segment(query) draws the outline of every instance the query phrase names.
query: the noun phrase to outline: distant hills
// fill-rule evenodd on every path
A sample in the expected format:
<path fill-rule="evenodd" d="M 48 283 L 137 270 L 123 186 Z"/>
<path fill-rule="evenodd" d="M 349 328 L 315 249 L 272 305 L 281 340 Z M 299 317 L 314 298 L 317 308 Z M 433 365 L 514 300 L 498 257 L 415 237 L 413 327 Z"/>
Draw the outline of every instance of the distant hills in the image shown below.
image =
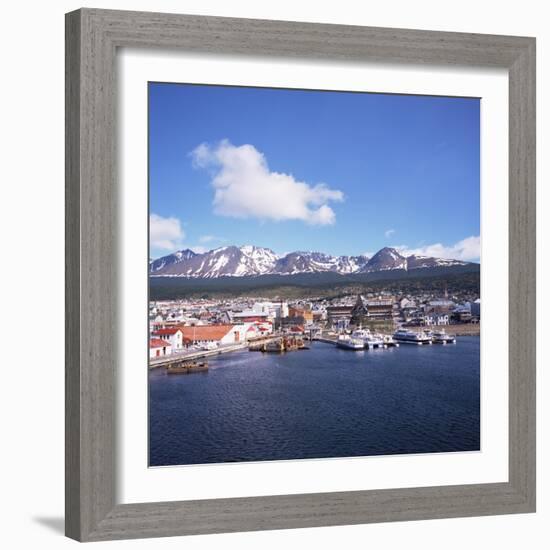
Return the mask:
<path fill-rule="evenodd" d="M 268 282 L 282 284 L 298 281 L 305 278 L 309 284 L 323 282 L 334 282 L 348 279 L 359 280 L 372 280 L 408 276 L 430 276 L 450 273 L 479 272 L 479 264 L 452 259 L 446 259 L 414 255 L 404 256 L 396 248 L 384 247 L 370 258 L 364 255 L 354 256 L 333 256 L 320 252 L 298 251 L 279 256 L 270 249 L 248 245 L 243 247 L 229 246 L 217 248 L 204 253 L 198 253 L 185 249 L 149 262 L 149 272 L 151 277 L 165 277 L 197 280 L 224 279 L 227 284 L 227 278 L 244 278 L 248 285 L 257 286 L 260 281 L 252 282 L 252 277 L 263 280 L 260 286 Z"/>

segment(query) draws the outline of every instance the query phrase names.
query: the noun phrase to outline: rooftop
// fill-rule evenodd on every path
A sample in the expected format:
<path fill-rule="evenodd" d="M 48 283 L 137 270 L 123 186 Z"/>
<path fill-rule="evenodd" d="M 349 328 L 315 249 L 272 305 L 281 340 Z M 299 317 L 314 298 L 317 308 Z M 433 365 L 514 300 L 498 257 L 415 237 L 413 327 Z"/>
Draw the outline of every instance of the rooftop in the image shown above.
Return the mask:
<path fill-rule="evenodd" d="M 233 329 L 234 325 L 207 325 L 203 326 L 184 326 L 180 327 L 184 337 L 184 339 L 193 340 L 221 340 L 229 332 Z"/>
<path fill-rule="evenodd" d="M 173 335 L 177 333 L 180 328 L 174 327 L 176 328 L 165 328 L 159 329 L 153 332 L 153 335 L 159 336 L 164 335 Z"/>
<path fill-rule="evenodd" d="M 170 344 L 163 340 L 154 338 L 152 340 L 151 338 L 149 344 L 151 348 L 164 347 L 170 346 Z"/>

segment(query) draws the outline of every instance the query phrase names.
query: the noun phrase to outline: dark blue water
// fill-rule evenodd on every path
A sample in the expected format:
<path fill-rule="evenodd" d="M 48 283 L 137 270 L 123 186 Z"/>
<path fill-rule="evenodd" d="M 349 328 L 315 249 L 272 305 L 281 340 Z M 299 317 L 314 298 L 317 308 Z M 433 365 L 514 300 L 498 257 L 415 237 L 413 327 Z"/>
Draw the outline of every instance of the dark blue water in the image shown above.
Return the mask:
<path fill-rule="evenodd" d="M 328 344 L 314 343 L 310 350 L 278 355 L 244 351 L 210 358 L 208 372 L 189 375 L 166 375 L 163 369 L 150 371 L 150 466 L 227 462 L 358 456 L 480 450 L 480 346 L 478 337 L 460 337 L 456 345 L 406 346 L 394 349 L 359 352 L 341 350 Z"/>

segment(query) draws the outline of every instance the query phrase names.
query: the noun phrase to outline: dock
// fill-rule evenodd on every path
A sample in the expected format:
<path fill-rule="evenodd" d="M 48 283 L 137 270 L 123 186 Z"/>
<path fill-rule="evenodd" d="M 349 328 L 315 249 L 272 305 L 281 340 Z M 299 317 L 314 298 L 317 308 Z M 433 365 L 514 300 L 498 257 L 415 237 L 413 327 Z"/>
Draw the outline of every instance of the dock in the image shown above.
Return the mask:
<path fill-rule="evenodd" d="M 334 345 L 337 345 L 337 339 L 333 339 L 326 337 L 318 336 L 320 337 L 314 337 L 313 340 L 316 341 Z"/>
<path fill-rule="evenodd" d="M 309 349 L 304 343 L 304 339 L 300 336 L 279 335 L 262 339 L 260 342 L 256 341 L 249 344 L 249 351 L 272 352 L 278 353 L 292 351 L 304 350 Z"/>
<path fill-rule="evenodd" d="M 176 352 L 162 357 L 149 359 L 149 369 L 153 368 L 166 367 L 187 361 L 191 361 L 214 356 L 225 353 L 246 349 L 248 345 L 245 341 L 241 343 L 224 346 L 211 350 L 200 350 L 188 352 Z"/>
<path fill-rule="evenodd" d="M 392 347 L 399 347 L 399 343 L 392 339 L 389 341 L 384 341 L 380 344 L 375 345 L 366 343 L 364 349 L 369 350 L 379 347 L 384 349 Z M 337 346 L 338 344 L 338 338 L 331 338 L 323 336 L 317 336 L 312 339 L 315 341 L 321 342 Z M 385 339 L 388 335 L 383 335 Z"/>

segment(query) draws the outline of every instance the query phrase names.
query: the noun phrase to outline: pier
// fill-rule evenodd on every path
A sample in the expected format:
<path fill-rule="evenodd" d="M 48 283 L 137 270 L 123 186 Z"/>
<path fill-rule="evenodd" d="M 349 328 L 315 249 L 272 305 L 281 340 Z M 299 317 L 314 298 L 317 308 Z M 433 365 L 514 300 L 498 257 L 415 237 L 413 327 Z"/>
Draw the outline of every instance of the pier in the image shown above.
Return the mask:
<path fill-rule="evenodd" d="M 381 348 L 386 349 L 392 347 L 399 347 L 399 342 L 393 340 L 393 339 L 390 335 L 380 334 L 381 339 L 378 339 L 375 343 L 374 341 L 370 342 L 365 341 L 363 349 L 368 350 L 376 349 Z M 338 336 L 332 337 L 325 336 L 321 335 L 313 337 L 313 340 L 333 345 L 338 346 Z"/>
<path fill-rule="evenodd" d="M 318 336 L 313 338 L 314 341 L 317 341 L 334 345 L 337 345 L 337 338 L 331 338 L 322 336 Z"/>
<path fill-rule="evenodd" d="M 249 351 L 270 352 L 282 352 L 302 350 L 309 349 L 309 348 L 305 346 L 303 337 L 299 336 L 277 335 L 261 339 L 263 341 L 255 341 L 250 343 L 249 347 Z"/>
<path fill-rule="evenodd" d="M 153 358 L 149 360 L 149 367 L 150 369 L 162 367 L 168 367 L 183 362 L 196 360 L 234 351 L 246 349 L 249 344 L 245 342 L 228 345 L 211 350 L 199 350 L 183 352 L 176 352 L 169 355 L 157 358 Z"/>
<path fill-rule="evenodd" d="M 166 356 L 149 359 L 149 369 L 174 366 L 186 362 L 203 359 L 225 353 L 247 349 L 251 351 L 264 352 L 283 352 L 310 349 L 304 343 L 304 336 L 287 335 L 276 333 L 251 339 L 247 341 L 226 345 L 213 349 L 174 352 Z M 455 343 L 455 336 L 447 335 L 446 341 L 437 341 L 431 337 L 424 342 L 386 341 L 378 345 L 365 344 L 365 349 L 396 347 L 401 343 L 410 344 Z M 310 338 L 315 341 L 338 346 L 338 336 L 329 336 L 321 334 Z"/>

